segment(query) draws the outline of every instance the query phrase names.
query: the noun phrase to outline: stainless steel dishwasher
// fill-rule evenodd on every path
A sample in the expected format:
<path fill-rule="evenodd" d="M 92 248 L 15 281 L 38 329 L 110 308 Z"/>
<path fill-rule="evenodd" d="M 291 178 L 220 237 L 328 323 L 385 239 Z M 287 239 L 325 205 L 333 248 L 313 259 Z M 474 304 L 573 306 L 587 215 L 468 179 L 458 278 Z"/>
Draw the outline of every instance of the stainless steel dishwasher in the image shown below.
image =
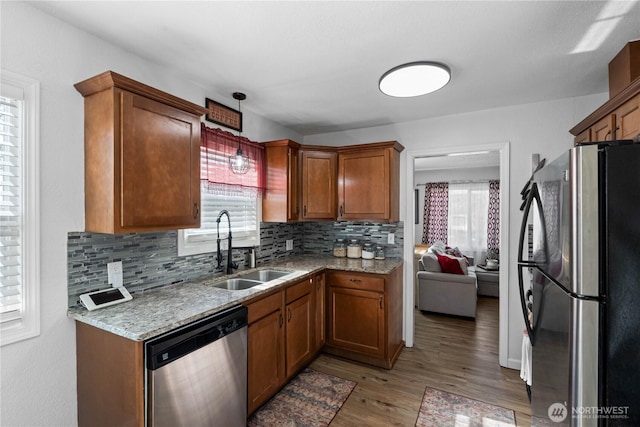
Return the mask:
<path fill-rule="evenodd" d="M 247 308 L 242 306 L 236 306 L 145 342 L 145 351 L 147 386 L 146 402 L 147 426 L 193 426 L 246 426 L 247 404 Z"/>

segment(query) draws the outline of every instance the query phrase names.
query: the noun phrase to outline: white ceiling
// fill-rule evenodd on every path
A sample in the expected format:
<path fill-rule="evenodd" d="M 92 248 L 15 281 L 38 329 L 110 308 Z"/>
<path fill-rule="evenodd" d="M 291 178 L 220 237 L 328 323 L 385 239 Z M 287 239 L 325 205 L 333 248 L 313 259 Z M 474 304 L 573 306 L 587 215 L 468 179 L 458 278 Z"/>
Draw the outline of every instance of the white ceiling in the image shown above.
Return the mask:
<path fill-rule="evenodd" d="M 214 1 L 44 1 L 32 5 L 151 61 L 176 70 L 213 93 L 229 94 L 227 99 L 215 99 L 231 106 L 236 105 L 230 93 L 243 90 L 248 96 L 242 107 L 306 135 L 387 124 L 511 105 L 607 92 L 607 64 L 628 41 L 640 38 L 640 7 L 637 1 L 441 1 L 376 1 L 286 1 L 282 2 Z M 452 81 L 436 93 L 414 98 L 394 99 L 383 94 L 376 88 L 380 76 L 395 65 L 420 60 L 441 61 L 452 69 Z"/>

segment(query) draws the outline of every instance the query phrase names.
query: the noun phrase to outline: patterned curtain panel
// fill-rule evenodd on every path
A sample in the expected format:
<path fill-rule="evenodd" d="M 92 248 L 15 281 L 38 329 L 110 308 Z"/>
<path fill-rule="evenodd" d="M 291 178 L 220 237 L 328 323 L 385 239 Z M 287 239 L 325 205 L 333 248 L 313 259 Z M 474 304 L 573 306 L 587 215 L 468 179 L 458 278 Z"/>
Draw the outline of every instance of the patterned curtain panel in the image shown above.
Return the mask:
<path fill-rule="evenodd" d="M 444 182 L 438 183 L 426 183 L 425 188 L 424 221 L 422 244 L 432 244 L 437 241 L 447 243 L 448 221 L 448 201 L 449 197 L 448 190 L 448 183 Z"/>
<path fill-rule="evenodd" d="M 222 184 L 264 190 L 266 185 L 264 161 L 264 148 L 261 144 L 251 141 L 244 137 L 239 140 L 238 136 L 226 131 L 206 127 L 203 122 L 201 126 L 201 179 L 216 184 Z M 251 166 L 248 172 L 243 175 L 234 174 L 229 168 L 229 157 L 236 154 L 240 143 L 243 153 L 249 157 Z"/>
<path fill-rule="evenodd" d="M 499 196 L 500 192 L 500 181 L 495 180 L 489 181 L 489 199 L 488 212 L 487 235 L 487 247 L 488 251 L 498 253 L 500 242 L 500 200 Z"/>

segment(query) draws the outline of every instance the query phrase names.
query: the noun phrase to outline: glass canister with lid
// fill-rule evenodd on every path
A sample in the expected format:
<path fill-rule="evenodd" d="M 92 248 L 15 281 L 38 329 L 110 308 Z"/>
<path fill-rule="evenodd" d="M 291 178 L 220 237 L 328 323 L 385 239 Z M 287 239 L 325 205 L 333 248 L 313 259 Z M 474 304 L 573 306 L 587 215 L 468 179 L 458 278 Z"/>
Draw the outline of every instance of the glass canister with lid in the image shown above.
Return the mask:
<path fill-rule="evenodd" d="M 336 239 L 333 244 L 333 256 L 342 258 L 347 256 L 347 247 L 346 243 L 344 239 Z"/>
<path fill-rule="evenodd" d="M 361 258 L 362 254 L 362 247 L 358 239 L 350 239 L 348 244 L 347 247 L 347 257 L 350 258 Z"/>
<path fill-rule="evenodd" d="M 375 247 L 375 259 L 378 260 L 384 260 L 385 258 L 385 253 L 384 246 L 379 245 Z"/>
<path fill-rule="evenodd" d="M 365 242 L 363 245 L 362 252 L 362 258 L 365 259 L 374 259 L 375 253 L 375 248 L 373 243 L 369 242 Z"/>

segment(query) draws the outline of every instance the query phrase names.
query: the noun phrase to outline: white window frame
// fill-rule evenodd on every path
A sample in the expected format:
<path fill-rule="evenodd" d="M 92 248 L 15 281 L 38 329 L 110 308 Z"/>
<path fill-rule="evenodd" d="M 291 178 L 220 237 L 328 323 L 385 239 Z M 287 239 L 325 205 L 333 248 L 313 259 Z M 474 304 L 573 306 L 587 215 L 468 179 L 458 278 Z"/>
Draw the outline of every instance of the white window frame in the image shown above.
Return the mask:
<path fill-rule="evenodd" d="M 216 231 L 214 228 L 211 232 L 196 239 L 188 239 L 185 230 L 179 230 L 177 240 L 178 256 L 184 256 L 201 254 L 206 253 L 217 253 L 217 238 Z M 262 216 L 262 199 L 258 192 L 256 204 L 256 229 L 242 234 L 234 233 L 232 243 L 234 248 L 245 247 L 258 247 L 260 244 L 260 224 Z M 226 219 L 222 219 L 220 238 L 226 238 L 227 234 Z M 221 241 L 221 250 L 227 250 L 227 239 Z M 203 211 L 205 208 L 204 204 L 201 204 Z M 232 223 L 233 225 L 233 218 L 231 218 Z"/>
<path fill-rule="evenodd" d="M 12 318 L 3 318 L 0 324 L 0 347 L 40 335 L 40 223 L 39 200 L 39 173 L 40 169 L 39 150 L 39 140 L 40 83 L 36 80 L 2 69 L 0 75 L 2 86 L 22 93 L 22 98 L 24 102 L 23 117 L 23 138 L 21 146 L 21 169 L 22 213 L 21 268 L 22 287 L 21 291 L 22 305 L 20 313 Z"/>

